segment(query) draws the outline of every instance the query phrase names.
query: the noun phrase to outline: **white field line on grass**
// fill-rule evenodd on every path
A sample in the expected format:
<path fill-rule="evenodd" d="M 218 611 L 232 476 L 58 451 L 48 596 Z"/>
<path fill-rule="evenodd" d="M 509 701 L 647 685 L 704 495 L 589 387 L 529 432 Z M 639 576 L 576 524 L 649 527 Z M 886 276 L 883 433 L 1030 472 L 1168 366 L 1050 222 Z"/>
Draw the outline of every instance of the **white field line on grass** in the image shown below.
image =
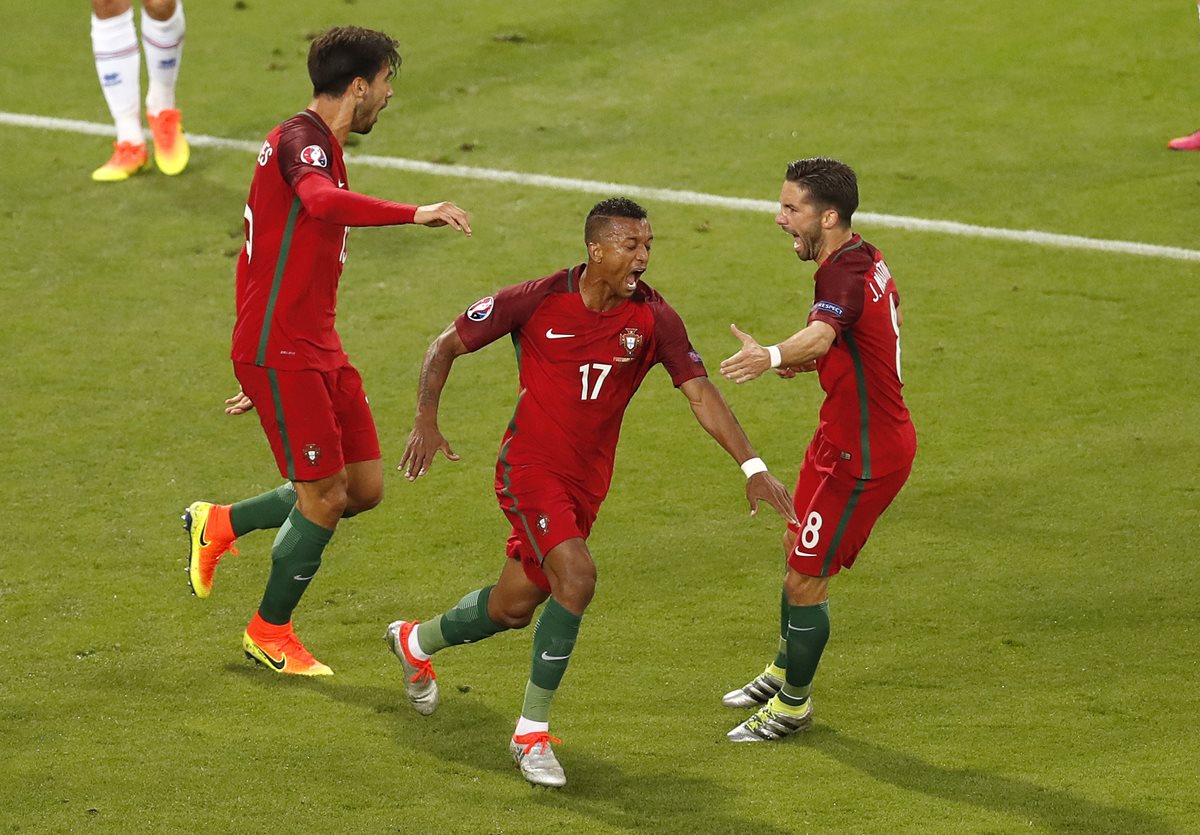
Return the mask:
<path fill-rule="evenodd" d="M 774 214 L 778 205 L 772 201 L 728 197 L 692 191 L 650 187 L 458 165 L 442 164 L 402 158 L 346 153 L 347 163 L 440 176 L 514 184 L 606 196 L 619 195 L 648 200 Z M 1116 240 L 1109 240 L 1031 230 L 1017 230 L 968 224 L 949 220 L 934 220 L 861 211 L 856 213 L 856 220 L 866 225 L 968 237 L 993 239 L 1067 249 L 1078 249 L 1188 261 L 1200 261 L 1200 250 Z M 113 136 L 113 125 L 0 111 L 0 124 L 46 130 L 54 130 L 101 136 Z M 207 147 L 257 153 L 263 142 L 187 133 L 188 140 L 194 147 Z"/>

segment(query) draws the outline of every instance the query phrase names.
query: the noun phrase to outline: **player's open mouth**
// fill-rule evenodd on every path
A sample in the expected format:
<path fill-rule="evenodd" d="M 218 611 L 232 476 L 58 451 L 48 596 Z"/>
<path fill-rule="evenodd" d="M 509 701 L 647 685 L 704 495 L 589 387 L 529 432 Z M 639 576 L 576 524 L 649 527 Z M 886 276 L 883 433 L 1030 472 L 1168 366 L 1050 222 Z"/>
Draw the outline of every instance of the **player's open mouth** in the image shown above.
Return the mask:
<path fill-rule="evenodd" d="M 631 289 L 635 287 L 643 274 L 646 270 L 636 270 L 627 277 L 626 282 L 627 286 Z"/>

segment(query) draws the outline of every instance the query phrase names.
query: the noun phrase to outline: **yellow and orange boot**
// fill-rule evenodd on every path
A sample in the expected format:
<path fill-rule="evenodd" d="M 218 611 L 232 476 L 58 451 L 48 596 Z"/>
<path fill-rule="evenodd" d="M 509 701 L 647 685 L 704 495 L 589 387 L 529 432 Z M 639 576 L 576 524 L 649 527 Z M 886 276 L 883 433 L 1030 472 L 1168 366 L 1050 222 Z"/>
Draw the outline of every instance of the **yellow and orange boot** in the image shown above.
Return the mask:
<path fill-rule="evenodd" d="M 212 590 L 215 568 L 226 552 L 239 554 L 234 544 L 236 540 L 229 523 L 229 505 L 215 505 L 209 502 L 197 501 L 184 510 L 182 517 L 189 540 L 188 572 L 189 584 L 194 595 L 202 599 L 208 597 Z"/>
<path fill-rule="evenodd" d="M 94 171 L 91 176 L 94 181 L 101 182 L 118 182 L 123 181 L 149 167 L 147 151 L 145 144 L 137 144 L 129 142 L 113 142 L 114 152 L 110 159 L 102 166 Z"/>
<path fill-rule="evenodd" d="M 154 162 L 162 173 L 172 176 L 179 174 L 185 169 L 190 158 L 190 148 L 183 132 L 181 122 L 181 111 L 177 109 L 165 109 L 154 115 L 147 113 L 147 117 L 154 143 Z"/>
<path fill-rule="evenodd" d="M 243 634 L 243 649 L 246 657 L 278 673 L 309 676 L 333 675 L 333 670 L 313 657 L 295 635 L 291 621 L 283 625 L 269 624 L 256 612 Z"/>

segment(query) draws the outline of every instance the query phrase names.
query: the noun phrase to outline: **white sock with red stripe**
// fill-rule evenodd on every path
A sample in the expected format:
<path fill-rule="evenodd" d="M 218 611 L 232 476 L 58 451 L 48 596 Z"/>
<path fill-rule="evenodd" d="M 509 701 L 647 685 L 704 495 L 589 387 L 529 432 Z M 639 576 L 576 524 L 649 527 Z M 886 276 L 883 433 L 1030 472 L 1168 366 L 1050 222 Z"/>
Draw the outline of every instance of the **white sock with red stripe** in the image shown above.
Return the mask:
<path fill-rule="evenodd" d="M 149 16 L 143 7 L 141 18 L 141 30 L 142 46 L 145 52 L 149 78 L 146 106 L 148 114 L 155 115 L 165 109 L 175 109 L 175 88 L 178 76 L 185 32 L 185 20 L 181 0 L 177 0 L 174 13 L 166 20 L 159 21 Z"/>
<path fill-rule="evenodd" d="M 102 20 L 93 14 L 91 18 L 91 34 L 95 63 L 99 80 L 117 131 L 117 141 L 144 145 L 145 139 L 140 117 L 140 56 L 132 9 L 120 15 Z"/>

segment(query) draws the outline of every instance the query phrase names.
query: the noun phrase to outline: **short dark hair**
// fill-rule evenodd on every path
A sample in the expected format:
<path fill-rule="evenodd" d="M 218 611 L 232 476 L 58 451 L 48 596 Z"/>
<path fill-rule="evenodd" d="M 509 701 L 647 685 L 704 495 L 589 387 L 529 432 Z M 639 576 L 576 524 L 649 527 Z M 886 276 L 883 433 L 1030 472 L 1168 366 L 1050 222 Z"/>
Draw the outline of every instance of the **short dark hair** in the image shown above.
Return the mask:
<path fill-rule="evenodd" d="M 647 219 L 647 210 L 632 200 L 622 197 L 615 197 L 601 201 L 594 206 L 587 216 L 585 223 L 585 243 L 590 243 L 596 241 L 602 229 L 607 226 L 611 218 L 626 218 L 638 220 Z"/>
<path fill-rule="evenodd" d="M 361 77 L 371 81 L 384 66 L 390 67 L 390 77 L 397 73 L 401 62 L 397 42 L 385 33 L 356 26 L 330 28 L 318 36 L 311 44 L 307 61 L 309 74 L 313 84 L 313 95 L 341 96 L 355 78 Z"/>
<path fill-rule="evenodd" d="M 856 174 L 849 166 L 839 161 L 824 157 L 797 159 L 787 166 L 786 179 L 806 189 L 819 204 L 836 209 L 843 224 L 848 226 L 859 202 Z"/>

